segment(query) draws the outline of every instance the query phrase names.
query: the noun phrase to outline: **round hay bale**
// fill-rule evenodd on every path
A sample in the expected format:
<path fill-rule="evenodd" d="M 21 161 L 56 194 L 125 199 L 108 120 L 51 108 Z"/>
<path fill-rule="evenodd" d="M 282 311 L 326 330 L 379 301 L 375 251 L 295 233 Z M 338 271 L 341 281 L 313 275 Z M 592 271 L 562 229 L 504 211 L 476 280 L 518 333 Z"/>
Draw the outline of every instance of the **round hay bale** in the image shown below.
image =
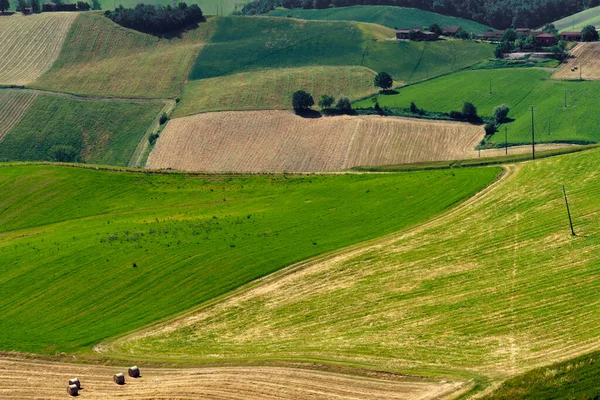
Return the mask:
<path fill-rule="evenodd" d="M 133 366 L 128 369 L 128 375 L 131 377 L 136 378 L 140 377 L 140 371 L 138 367 L 137 366 Z"/>
<path fill-rule="evenodd" d="M 68 385 L 67 389 L 67 393 L 72 396 L 77 396 L 78 394 L 79 388 L 74 384 L 70 384 L 72 385 Z"/>
<path fill-rule="evenodd" d="M 69 385 L 76 385 L 78 389 L 81 389 L 81 385 L 79 379 L 77 378 L 73 378 L 69 380 Z"/>
<path fill-rule="evenodd" d="M 125 384 L 125 377 L 122 373 L 118 373 L 114 375 L 114 382 L 119 385 L 121 385 Z"/>

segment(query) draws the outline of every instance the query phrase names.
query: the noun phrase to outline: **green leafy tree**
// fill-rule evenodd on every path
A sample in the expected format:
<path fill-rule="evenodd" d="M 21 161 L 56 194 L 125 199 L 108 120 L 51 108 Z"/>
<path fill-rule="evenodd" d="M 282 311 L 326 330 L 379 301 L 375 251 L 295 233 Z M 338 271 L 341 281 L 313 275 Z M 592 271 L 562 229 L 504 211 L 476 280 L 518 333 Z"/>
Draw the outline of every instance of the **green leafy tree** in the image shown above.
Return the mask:
<path fill-rule="evenodd" d="M 554 24 L 550 23 L 548 23 L 542 28 L 542 32 L 554 35 L 558 35 L 558 33 L 559 33 Z"/>
<path fill-rule="evenodd" d="M 498 106 L 493 109 L 493 116 L 497 124 L 498 123 L 503 123 L 506 119 L 510 110 L 510 109 L 507 105 L 503 104 Z"/>
<path fill-rule="evenodd" d="M 414 114 L 419 114 L 421 110 L 419 109 L 414 101 L 412 101 L 409 108 L 410 112 Z"/>
<path fill-rule="evenodd" d="M 477 109 L 472 103 L 468 102 L 464 102 L 462 110 L 462 117 L 468 120 L 474 120 L 478 118 Z"/>
<path fill-rule="evenodd" d="M 511 28 L 508 28 L 504 33 L 501 39 L 501 41 L 512 42 L 516 41 L 518 37 L 518 36 L 515 30 Z"/>
<path fill-rule="evenodd" d="M 25 0 L 17 0 L 17 4 L 16 11 L 24 13 L 27 6 L 27 4 Z"/>
<path fill-rule="evenodd" d="M 581 33 L 582 37 L 582 41 L 587 42 L 599 41 L 599 36 L 598 32 L 594 26 L 592 25 L 587 25 L 582 29 Z"/>
<path fill-rule="evenodd" d="M 41 8 L 40 1 L 38 0 L 31 0 L 31 4 L 32 12 L 35 13 L 39 13 L 41 12 Z"/>
<path fill-rule="evenodd" d="M 0 12 L 4 13 L 6 11 L 10 8 L 10 5 L 9 0 L 0 0 Z"/>
<path fill-rule="evenodd" d="M 393 84 L 393 80 L 391 76 L 386 72 L 379 72 L 375 78 L 374 81 L 374 85 L 384 90 L 390 89 L 391 88 Z"/>
<path fill-rule="evenodd" d="M 457 33 L 456 37 L 463 40 L 471 39 L 471 34 L 464 30 L 462 30 Z"/>
<path fill-rule="evenodd" d="M 349 98 L 347 97 L 340 97 L 336 106 L 337 109 L 346 112 L 351 111 L 352 109 L 351 103 Z"/>
<path fill-rule="evenodd" d="M 292 105 L 295 110 L 306 110 L 314 105 L 314 101 L 312 96 L 308 93 L 302 90 L 299 90 L 293 93 L 292 100 Z"/>
<path fill-rule="evenodd" d="M 437 23 L 433 23 L 433 24 L 429 26 L 428 30 L 431 32 L 433 32 L 439 35 L 442 35 L 443 33 L 443 32 L 441 28 Z"/>
<path fill-rule="evenodd" d="M 513 47 L 511 43 L 507 41 L 501 41 L 496 47 L 494 53 L 495 57 L 501 59 L 502 57 L 503 59 L 505 54 L 510 53 L 513 49 Z"/>
<path fill-rule="evenodd" d="M 66 145 L 55 145 L 50 148 L 48 153 L 48 157 L 51 161 L 62 162 L 74 162 L 79 161 L 79 153 L 74 147 Z"/>
<path fill-rule="evenodd" d="M 409 40 L 414 41 L 418 39 L 418 36 L 416 32 L 412 29 L 410 29 L 409 34 Z"/>
<path fill-rule="evenodd" d="M 323 94 L 320 99 L 318 103 L 319 107 L 322 109 L 326 109 L 331 108 L 335 101 L 335 97 L 325 94 Z"/>
<path fill-rule="evenodd" d="M 92 10 L 101 10 L 102 8 L 101 4 L 99 0 L 92 0 Z"/>

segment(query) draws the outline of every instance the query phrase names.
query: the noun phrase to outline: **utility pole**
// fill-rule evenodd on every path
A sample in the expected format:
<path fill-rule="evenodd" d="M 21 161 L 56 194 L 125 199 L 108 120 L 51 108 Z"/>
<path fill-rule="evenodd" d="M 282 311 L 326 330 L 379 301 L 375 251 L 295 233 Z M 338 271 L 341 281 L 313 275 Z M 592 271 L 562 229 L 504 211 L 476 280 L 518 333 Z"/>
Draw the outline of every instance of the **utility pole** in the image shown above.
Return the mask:
<path fill-rule="evenodd" d="M 535 160 L 535 139 L 534 120 L 534 109 L 533 105 L 531 109 L 532 123 L 531 129 L 532 135 L 532 159 Z"/>
<path fill-rule="evenodd" d="M 490 76 L 489 92 L 490 96 L 492 93 L 492 77 Z"/>
<path fill-rule="evenodd" d="M 563 184 L 563 192 L 566 205 L 566 207 L 568 215 L 570 227 L 572 236 L 576 236 L 575 232 L 574 231 L 571 216 L 568 201 L 566 193 L 565 187 Z"/>
<path fill-rule="evenodd" d="M 505 124 L 504 128 L 505 134 L 505 155 L 508 155 L 508 151 L 507 134 L 507 127 Z"/>
<path fill-rule="evenodd" d="M 567 108 L 567 91 L 565 88 L 564 95 L 564 107 Z"/>
<path fill-rule="evenodd" d="M 580 82 L 582 79 L 582 67 L 581 62 L 579 66 L 580 78 Z"/>

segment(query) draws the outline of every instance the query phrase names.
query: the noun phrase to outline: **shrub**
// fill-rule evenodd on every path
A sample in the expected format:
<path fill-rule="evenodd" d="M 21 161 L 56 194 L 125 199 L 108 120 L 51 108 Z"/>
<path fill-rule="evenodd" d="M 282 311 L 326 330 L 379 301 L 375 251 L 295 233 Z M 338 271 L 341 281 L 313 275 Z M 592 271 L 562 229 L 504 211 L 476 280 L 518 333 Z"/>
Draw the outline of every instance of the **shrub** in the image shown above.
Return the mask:
<path fill-rule="evenodd" d="M 99 0 L 92 0 L 92 10 L 101 10 L 102 8 L 101 4 Z"/>
<path fill-rule="evenodd" d="M 484 127 L 485 133 L 486 136 L 490 136 L 494 134 L 497 130 L 497 124 L 496 124 L 494 119 L 490 119 L 486 124 Z"/>
<path fill-rule="evenodd" d="M 498 106 L 493 109 L 493 116 L 497 124 L 498 123 L 499 124 L 504 122 L 508 114 L 510 109 L 507 105 L 503 104 Z"/>
<path fill-rule="evenodd" d="M 169 118 L 167 114 L 163 112 L 160 117 L 159 121 L 160 125 L 161 125 L 165 124 L 168 120 Z"/>
<path fill-rule="evenodd" d="M 77 9 L 80 11 L 89 11 L 91 8 L 90 4 L 86 2 L 82 1 L 78 1 L 77 4 Z"/>
<path fill-rule="evenodd" d="M 468 102 L 464 102 L 463 104 L 462 113 L 462 117 L 468 120 L 476 120 L 478 117 L 477 113 L 477 109 L 472 103 Z"/>
<path fill-rule="evenodd" d="M 74 162 L 79 161 L 79 153 L 74 147 L 66 145 L 55 145 L 50 148 L 48 152 L 48 156 L 49 160 L 59 162 Z"/>
<path fill-rule="evenodd" d="M 409 111 L 414 114 L 418 114 L 422 111 L 416 106 L 416 104 L 414 101 L 410 103 Z"/>
<path fill-rule="evenodd" d="M 322 109 L 326 109 L 331 108 L 335 101 L 334 97 L 329 95 L 323 94 L 320 99 L 318 103 L 320 108 Z"/>
<path fill-rule="evenodd" d="M 159 134 L 157 133 L 152 133 L 148 138 L 149 143 L 152 147 L 155 144 L 159 136 Z"/>
<path fill-rule="evenodd" d="M 494 53 L 495 57 L 501 59 L 502 57 L 503 59 L 505 54 L 510 52 L 514 49 L 511 43 L 507 41 L 501 41 L 496 47 Z"/>
<path fill-rule="evenodd" d="M 347 112 L 352 111 L 352 106 L 349 98 L 347 97 L 340 97 L 336 105 L 336 108 L 341 111 Z"/>
<path fill-rule="evenodd" d="M 450 111 L 449 115 L 452 119 L 459 120 L 463 119 L 463 116 L 461 112 L 453 110 L 454 111 Z"/>
<path fill-rule="evenodd" d="M 293 93 L 292 100 L 292 105 L 295 110 L 306 110 L 314 105 L 314 101 L 312 96 L 308 93 L 302 90 L 299 90 Z"/>
<path fill-rule="evenodd" d="M 127 8 L 120 6 L 113 11 L 108 10 L 103 14 L 116 23 L 122 26 L 151 34 L 161 34 L 175 32 L 205 20 L 201 10 L 197 5 L 192 5 L 188 7 L 186 3 L 182 2 L 177 7 L 165 6 L 167 7 L 159 6 L 139 4 L 133 9 Z"/>
<path fill-rule="evenodd" d="M 374 80 L 374 86 L 378 87 L 384 90 L 391 88 L 393 84 L 393 80 L 391 76 L 388 73 L 384 72 L 379 72 L 376 76 Z"/>
<path fill-rule="evenodd" d="M 441 28 L 437 23 L 433 23 L 433 24 L 428 27 L 430 28 L 428 28 L 430 32 L 433 32 L 439 35 L 442 35 L 443 33 L 442 29 Z"/>

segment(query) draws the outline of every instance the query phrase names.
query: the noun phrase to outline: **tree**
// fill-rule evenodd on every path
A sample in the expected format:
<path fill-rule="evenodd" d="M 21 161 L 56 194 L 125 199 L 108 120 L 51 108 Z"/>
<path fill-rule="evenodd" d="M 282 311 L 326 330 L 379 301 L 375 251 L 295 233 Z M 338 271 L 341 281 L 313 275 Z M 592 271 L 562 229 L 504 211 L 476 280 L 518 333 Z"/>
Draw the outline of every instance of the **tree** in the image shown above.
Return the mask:
<path fill-rule="evenodd" d="M 314 105 L 314 101 L 312 96 L 308 93 L 302 90 L 299 90 L 293 93 L 292 99 L 292 103 L 294 110 L 306 110 Z"/>
<path fill-rule="evenodd" d="M 79 160 L 79 153 L 74 147 L 66 145 L 55 145 L 50 148 L 48 153 L 48 157 L 51 161 L 62 162 L 75 162 Z"/>
<path fill-rule="evenodd" d="M 442 35 L 443 33 L 443 32 L 441 28 L 437 23 L 433 23 L 433 24 L 429 26 L 429 31 L 432 32 L 437 33 L 435 34 Z"/>
<path fill-rule="evenodd" d="M 517 34 L 515 30 L 511 28 L 510 28 L 506 30 L 503 35 L 501 41 L 512 42 L 513 42 L 518 38 Z"/>
<path fill-rule="evenodd" d="M 493 109 L 493 115 L 495 120 L 497 124 L 503 123 L 506 119 L 510 109 L 507 105 L 503 104 L 498 106 Z"/>
<path fill-rule="evenodd" d="M 329 95 L 323 94 L 320 99 L 318 103 L 319 107 L 322 109 L 326 109 L 331 108 L 331 107 L 334 103 L 335 99 L 334 97 Z"/>
<path fill-rule="evenodd" d="M 592 25 L 587 25 L 582 29 L 581 33 L 582 37 L 582 41 L 587 42 L 599 41 L 599 36 L 598 32 L 594 26 Z"/>
<path fill-rule="evenodd" d="M 27 2 L 26 4 L 25 0 L 17 0 L 17 4 L 16 11 L 24 13 L 25 12 L 25 8 L 27 8 Z"/>
<path fill-rule="evenodd" d="M 351 111 L 352 109 L 351 103 L 349 98 L 347 97 L 340 97 L 336 106 L 337 109 L 346 112 Z"/>
<path fill-rule="evenodd" d="M 89 4 L 89 3 L 82 1 L 77 1 L 77 9 L 80 11 L 89 11 L 91 7 Z"/>
<path fill-rule="evenodd" d="M 504 56 L 504 55 L 512 51 L 513 47 L 511 43 L 506 41 L 501 41 L 496 47 L 494 53 L 495 57 L 500 59 L 505 57 Z"/>
<path fill-rule="evenodd" d="M 412 101 L 409 108 L 410 112 L 414 114 L 419 114 L 421 110 L 419 109 L 414 101 Z"/>
<path fill-rule="evenodd" d="M 9 0 L 0 0 L 0 12 L 4 13 L 6 11 L 10 8 L 10 5 Z"/>
<path fill-rule="evenodd" d="M 35 13 L 40 13 L 41 11 L 41 6 L 39 0 L 31 0 L 31 4 L 32 12 Z"/>
<path fill-rule="evenodd" d="M 393 84 L 393 80 L 391 76 L 388 73 L 384 72 L 379 72 L 375 78 L 374 81 L 374 85 L 384 90 L 390 89 L 391 88 Z"/>
<path fill-rule="evenodd" d="M 477 109 L 472 103 L 468 102 L 464 102 L 462 110 L 462 117 L 468 120 L 474 120 L 478 118 L 477 111 Z"/>
<path fill-rule="evenodd" d="M 410 29 L 409 32 L 409 40 L 414 41 L 418 39 L 418 36 L 416 32 L 412 29 Z"/>
<path fill-rule="evenodd" d="M 552 51 L 554 56 L 557 60 L 561 61 L 565 60 L 568 56 L 569 55 L 567 50 L 566 49 L 566 43 L 563 41 L 559 41 L 557 44 L 551 47 L 551 51 Z"/>
<path fill-rule="evenodd" d="M 554 35 L 558 35 L 558 31 L 553 23 L 548 23 L 542 28 L 542 32 Z"/>
<path fill-rule="evenodd" d="M 99 0 L 92 0 L 92 10 L 101 10 L 102 8 L 101 4 Z"/>

